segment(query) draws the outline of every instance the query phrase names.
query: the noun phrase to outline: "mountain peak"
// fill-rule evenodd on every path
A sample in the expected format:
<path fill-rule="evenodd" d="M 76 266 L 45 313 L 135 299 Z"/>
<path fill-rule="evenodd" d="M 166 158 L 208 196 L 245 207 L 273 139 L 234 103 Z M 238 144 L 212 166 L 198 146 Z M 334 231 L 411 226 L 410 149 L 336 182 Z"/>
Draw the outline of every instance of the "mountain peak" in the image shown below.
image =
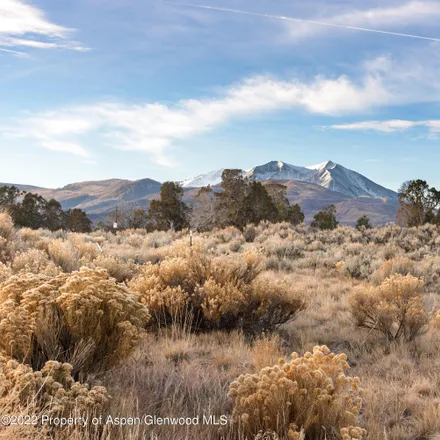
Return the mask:
<path fill-rule="evenodd" d="M 330 160 L 319 164 L 309 166 L 305 167 L 312 170 L 326 170 L 335 168 L 338 164 Z"/>
<path fill-rule="evenodd" d="M 395 192 L 381 186 L 362 175 L 356 172 L 346 168 L 330 160 L 314 165 L 305 167 L 301 166 L 292 165 L 280 160 L 274 160 L 258 166 L 243 172 L 244 177 L 259 181 L 270 180 L 294 180 L 308 183 L 312 183 L 350 197 L 357 197 L 361 196 L 377 198 L 385 198 L 394 200 L 398 197 Z M 215 170 L 199 176 L 193 179 L 189 179 L 180 183 L 184 187 L 198 187 L 210 185 L 212 186 L 221 183 L 221 178 L 222 170 Z"/>

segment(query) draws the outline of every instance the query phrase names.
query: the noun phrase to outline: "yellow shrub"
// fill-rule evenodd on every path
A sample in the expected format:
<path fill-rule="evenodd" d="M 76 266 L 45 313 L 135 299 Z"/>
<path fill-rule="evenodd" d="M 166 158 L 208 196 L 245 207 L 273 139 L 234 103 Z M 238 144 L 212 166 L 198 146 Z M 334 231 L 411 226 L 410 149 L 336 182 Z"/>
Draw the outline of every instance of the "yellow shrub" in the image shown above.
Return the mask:
<path fill-rule="evenodd" d="M 99 367 L 114 363 L 125 356 L 137 343 L 149 318 L 148 310 L 140 301 L 140 296 L 132 293 L 109 277 L 105 270 L 81 268 L 81 271 L 70 274 L 63 274 L 51 279 L 40 275 L 25 275 L 21 277 L 14 276 L 0 286 L 0 349 L 20 361 L 29 363 L 35 368 L 40 368 L 46 360 L 52 359 L 72 362 L 75 372 L 86 373 Z"/>
<path fill-rule="evenodd" d="M 1 262 L 0 263 L 0 283 L 1 283 L 7 280 L 12 274 L 12 272 L 10 268 Z"/>
<path fill-rule="evenodd" d="M 13 237 L 12 236 L 14 232 L 14 224 L 12 218 L 8 213 L 4 212 L 0 212 L 0 237 L 5 239 L 9 239 Z"/>
<path fill-rule="evenodd" d="M 142 295 L 145 303 L 155 318 L 156 324 L 163 325 L 184 320 L 188 325 L 188 316 L 192 316 L 198 329 L 226 329 L 241 328 L 247 331 L 258 331 L 274 328 L 292 318 L 297 311 L 301 309 L 303 304 L 296 295 L 292 294 L 287 283 L 273 282 L 257 278 L 262 269 L 262 256 L 256 252 L 247 252 L 239 256 L 226 256 L 213 258 L 202 248 L 196 248 L 185 253 L 178 247 L 179 256 L 169 257 L 157 265 L 147 264 L 142 274 L 130 283 L 130 288 Z"/>
<path fill-rule="evenodd" d="M 80 266 L 79 261 L 79 257 L 78 253 L 74 248 L 71 242 L 67 241 L 63 241 L 62 239 L 57 239 L 49 242 L 48 247 L 48 253 L 52 261 L 64 271 L 62 272 L 69 273 L 78 270 Z"/>
<path fill-rule="evenodd" d="M 56 274 L 57 270 L 53 263 L 51 263 L 47 254 L 43 251 L 35 249 L 30 249 L 15 256 L 11 266 L 14 273 L 23 272 L 36 274 L 45 272 L 50 263 L 52 265 L 51 269 L 52 273 Z"/>
<path fill-rule="evenodd" d="M 303 437 L 312 440 L 321 440 L 337 436 L 344 440 L 359 440 L 366 434 L 365 430 L 355 427 L 362 403 L 359 393 L 359 379 L 345 376 L 345 370 L 349 368 L 345 354 L 335 355 L 325 346 L 314 348 L 313 353 L 306 353 L 302 358 L 293 352 L 291 362 L 285 362 L 282 358 L 276 366 L 263 368 L 258 374 L 243 375 L 230 385 L 229 396 L 233 399 L 234 405 L 233 413 L 234 421 L 240 425 L 245 434 L 254 435 L 261 431 L 271 430 L 282 438 L 299 439 Z"/>
<path fill-rule="evenodd" d="M 414 270 L 415 272 L 414 263 L 410 260 L 403 257 L 395 257 L 384 262 L 381 266 L 372 276 L 372 280 L 378 284 L 388 278 L 392 275 L 397 274 L 406 275 L 411 274 L 415 275 Z"/>
<path fill-rule="evenodd" d="M 107 404 L 109 397 L 104 387 L 96 386 L 90 389 L 87 385 L 75 382 L 72 376 L 72 366 L 54 361 L 48 361 L 40 371 L 33 371 L 31 367 L 0 355 L 0 408 L 3 414 L 19 415 L 24 412 L 28 415 L 38 415 L 43 414 L 49 417 L 83 417 L 101 415 Z"/>
<path fill-rule="evenodd" d="M 384 281 L 377 287 L 370 286 L 366 287 L 362 286 L 355 290 L 350 299 L 351 312 L 356 321 L 358 326 L 381 332 L 391 341 L 401 338 L 411 341 L 423 331 L 429 320 L 428 314 L 425 310 L 422 296 L 424 288 L 423 281 L 411 275 L 395 274 Z"/>
<path fill-rule="evenodd" d="M 119 282 L 123 282 L 132 279 L 135 272 L 137 268 L 133 261 L 126 261 L 120 258 L 114 256 L 108 255 L 101 255 L 93 261 L 93 265 L 107 270 L 108 274 Z"/>

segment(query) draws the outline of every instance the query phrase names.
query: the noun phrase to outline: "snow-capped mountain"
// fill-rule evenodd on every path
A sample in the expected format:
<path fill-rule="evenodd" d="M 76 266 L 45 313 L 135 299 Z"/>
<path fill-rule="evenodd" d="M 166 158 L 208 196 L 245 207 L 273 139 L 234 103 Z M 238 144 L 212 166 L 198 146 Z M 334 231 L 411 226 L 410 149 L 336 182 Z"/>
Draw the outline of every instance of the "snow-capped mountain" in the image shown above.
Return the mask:
<path fill-rule="evenodd" d="M 344 167 L 331 161 L 317 165 L 306 167 L 314 172 L 312 176 L 306 180 L 311 183 L 315 183 L 328 189 L 353 197 L 366 196 L 377 198 L 397 199 L 397 193 L 377 184 L 371 180 L 360 174 Z"/>
<path fill-rule="evenodd" d="M 247 171 L 243 172 L 244 176 L 250 178 L 257 180 L 295 180 L 303 182 L 312 183 L 336 192 L 353 197 L 365 196 L 377 198 L 397 199 L 397 194 L 393 191 L 386 188 L 378 184 L 358 173 L 333 162 L 329 161 L 316 165 L 302 167 L 293 165 L 280 161 L 272 161 L 262 165 L 257 166 Z M 182 187 L 200 187 L 210 185 L 212 186 L 221 183 L 221 175 L 224 169 L 219 169 L 181 182 Z"/>
<path fill-rule="evenodd" d="M 281 161 L 271 161 L 266 164 L 255 167 L 245 173 L 245 177 L 252 178 L 256 180 L 292 180 L 307 181 L 307 179 L 313 175 L 314 171 L 307 168 L 291 165 Z"/>
<path fill-rule="evenodd" d="M 219 184 L 221 181 L 221 177 L 224 169 L 218 169 L 204 174 L 202 174 L 194 178 L 185 180 L 179 183 L 183 187 L 203 187 L 208 185 L 213 186 Z"/>

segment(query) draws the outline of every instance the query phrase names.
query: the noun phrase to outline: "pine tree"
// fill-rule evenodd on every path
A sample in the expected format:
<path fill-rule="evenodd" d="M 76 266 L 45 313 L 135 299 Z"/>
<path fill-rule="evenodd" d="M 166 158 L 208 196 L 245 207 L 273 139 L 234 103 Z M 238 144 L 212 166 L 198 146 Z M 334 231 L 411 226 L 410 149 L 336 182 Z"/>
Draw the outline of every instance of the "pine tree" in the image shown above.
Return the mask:
<path fill-rule="evenodd" d="M 247 214 L 246 209 L 244 209 L 247 195 L 248 181 L 243 177 L 241 169 L 228 169 L 223 171 L 222 176 L 222 181 L 221 185 L 223 192 L 214 194 L 218 200 L 218 213 L 220 222 L 220 226 L 234 226 L 242 230 L 245 226 L 247 222 Z"/>
<path fill-rule="evenodd" d="M 364 216 L 359 217 L 356 224 L 356 229 L 359 230 L 368 229 L 372 229 L 373 227 L 371 223 L 370 218 L 366 215 L 362 215 Z"/>
<path fill-rule="evenodd" d="M 65 219 L 65 227 L 69 230 L 73 232 L 86 233 L 91 232 L 92 228 L 92 221 L 88 217 L 86 213 L 80 209 L 76 208 L 67 211 Z"/>
<path fill-rule="evenodd" d="M 324 230 L 329 230 L 334 229 L 338 226 L 338 222 L 336 218 L 336 206 L 332 204 L 318 212 L 314 217 L 314 219 L 310 226 Z"/>
<path fill-rule="evenodd" d="M 430 187 L 426 181 L 419 179 L 413 180 L 404 183 L 399 190 L 399 200 L 400 208 L 397 217 L 399 223 L 405 226 L 411 227 L 414 226 L 420 226 L 427 222 L 433 222 L 433 211 L 437 209 L 440 205 L 440 191 L 437 191 L 435 187 Z"/>
<path fill-rule="evenodd" d="M 65 217 L 66 215 L 62 208 L 60 203 L 54 199 L 50 199 L 45 205 L 44 212 L 43 217 L 44 215 L 44 227 L 52 231 L 63 229 L 65 225 Z"/>
<path fill-rule="evenodd" d="M 153 230 L 167 230 L 171 229 L 175 231 L 179 231 L 189 226 L 188 217 L 190 210 L 182 200 L 183 198 L 183 188 L 175 182 L 164 182 L 160 191 L 160 200 L 152 200 L 150 204 L 148 215 L 148 229 Z"/>
<path fill-rule="evenodd" d="M 36 194 L 26 193 L 21 203 L 16 205 L 14 215 L 15 224 L 20 227 L 28 227 L 34 229 L 45 227 L 45 213 L 47 202 L 43 197 Z"/>
<path fill-rule="evenodd" d="M 264 220 L 275 222 L 278 217 L 277 207 L 269 195 L 264 185 L 260 182 L 253 181 L 249 184 L 248 193 L 245 199 L 244 206 L 244 212 L 246 216 L 246 223 L 258 224 Z"/>
<path fill-rule="evenodd" d="M 291 206 L 289 201 L 287 197 L 287 186 L 279 184 L 267 184 L 266 188 L 277 209 L 277 221 L 282 222 L 288 222 L 297 225 L 303 222 L 305 217 L 303 212 L 298 204 Z"/>

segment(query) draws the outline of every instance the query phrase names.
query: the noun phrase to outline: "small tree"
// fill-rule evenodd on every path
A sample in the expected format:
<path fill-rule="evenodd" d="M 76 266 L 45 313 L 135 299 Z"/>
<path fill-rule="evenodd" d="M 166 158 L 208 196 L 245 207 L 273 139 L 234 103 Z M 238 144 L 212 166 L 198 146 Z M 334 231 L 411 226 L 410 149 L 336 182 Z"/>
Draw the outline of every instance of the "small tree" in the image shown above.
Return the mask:
<path fill-rule="evenodd" d="M 146 227 L 148 219 L 148 216 L 145 210 L 141 208 L 135 208 L 127 213 L 127 227 L 130 229 L 142 229 Z"/>
<path fill-rule="evenodd" d="M 46 204 L 44 212 L 44 226 L 48 229 L 52 231 L 63 229 L 65 224 L 65 217 L 66 215 L 62 208 L 60 203 L 54 199 L 50 199 Z"/>
<path fill-rule="evenodd" d="M 214 194 L 218 201 L 218 213 L 221 226 L 234 226 L 242 230 L 245 226 L 247 222 L 247 212 L 245 208 L 246 197 L 248 193 L 248 181 L 244 178 L 241 170 L 237 169 L 225 169 L 222 174 L 222 181 L 221 185 L 224 192 Z"/>
<path fill-rule="evenodd" d="M 399 194 L 399 201 L 400 207 L 397 216 L 398 222 L 402 225 L 410 227 L 423 225 L 425 223 L 434 221 L 434 212 L 440 205 L 440 191 L 437 191 L 435 187 L 430 187 L 426 181 L 419 179 L 406 182 L 402 185 L 398 192 Z"/>
<path fill-rule="evenodd" d="M 277 184 L 267 184 L 266 187 L 267 191 L 271 198 L 276 208 L 277 213 L 277 217 L 276 221 L 282 222 L 286 221 L 294 225 L 297 225 L 303 222 L 305 217 L 303 212 L 298 204 L 291 206 L 287 197 L 287 188 L 285 185 Z"/>
<path fill-rule="evenodd" d="M 165 182 L 162 186 L 160 192 L 160 200 L 152 200 L 150 204 L 148 215 L 148 228 L 154 230 L 167 230 L 172 229 L 176 231 L 179 231 L 189 226 L 188 217 L 190 210 L 182 200 L 183 196 L 183 188 L 174 182 Z"/>
<path fill-rule="evenodd" d="M 45 214 L 47 202 L 44 198 L 36 194 L 26 193 L 23 198 L 22 202 L 15 207 L 14 212 L 14 219 L 17 226 L 22 227 L 28 227 L 34 229 L 45 227 Z"/>
<path fill-rule="evenodd" d="M 364 216 L 359 217 L 356 224 L 356 228 L 357 230 L 372 229 L 373 227 L 371 223 L 370 218 L 366 215 L 362 215 Z"/>
<path fill-rule="evenodd" d="M 73 232 L 86 233 L 92 231 L 92 221 L 90 220 L 85 212 L 78 208 L 77 208 L 66 211 L 65 227 L 69 230 Z"/>
<path fill-rule="evenodd" d="M 324 230 L 328 230 L 335 229 L 339 224 L 336 218 L 336 206 L 332 204 L 325 208 L 324 208 L 315 215 L 313 221 L 310 225 L 314 228 L 318 228 Z"/>
<path fill-rule="evenodd" d="M 205 232 L 213 229 L 218 223 L 218 218 L 216 206 L 216 200 L 214 197 L 214 193 L 211 187 L 201 187 L 195 198 L 195 202 L 192 210 L 191 219 L 191 227 L 200 232 Z"/>
<path fill-rule="evenodd" d="M 277 209 L 272 199 L 268 193 L 265 187 L 261 182 L 254 181 L 250 183 L 248 193 L 245 199 L 246 223 L 259 224 L 262 220 L 277 221 Z"/>
<path fill-rule="evenodd" d="M 301 208 L 299 204 L 294 204 L 296 205 L 290 206 L 288 208 L 286 221 L 296 226 L 297 225 L 304 222 L 305 216 L 301 209 Z"/>

